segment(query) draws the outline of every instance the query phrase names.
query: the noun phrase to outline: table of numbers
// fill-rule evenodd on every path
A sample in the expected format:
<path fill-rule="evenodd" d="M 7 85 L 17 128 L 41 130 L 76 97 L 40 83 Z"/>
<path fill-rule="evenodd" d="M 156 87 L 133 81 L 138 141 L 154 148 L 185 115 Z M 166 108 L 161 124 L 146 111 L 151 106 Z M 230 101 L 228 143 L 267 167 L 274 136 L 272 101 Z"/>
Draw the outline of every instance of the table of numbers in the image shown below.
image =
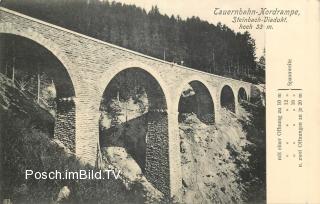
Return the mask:
<path fill-rule="evenodd" d="M 302 89 L 277 89 L 277 123 L 276 127 L 277 147 L 277 159 L 282 161 L 283 160 L 294 160 L 293 164 L 297 165 L 299 167 L 303 167 L 303 94 Z"/>

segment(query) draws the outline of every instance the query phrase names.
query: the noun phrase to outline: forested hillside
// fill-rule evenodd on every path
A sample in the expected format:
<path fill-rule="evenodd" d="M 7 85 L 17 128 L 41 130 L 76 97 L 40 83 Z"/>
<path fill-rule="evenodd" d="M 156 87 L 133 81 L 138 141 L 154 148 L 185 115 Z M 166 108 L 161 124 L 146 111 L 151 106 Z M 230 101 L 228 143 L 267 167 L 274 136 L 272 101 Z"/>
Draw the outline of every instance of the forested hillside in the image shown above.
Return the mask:
<path fill-rule="evenodd" d="M 93 170 L 97 171 L 97 169 L 89 165 L 85 165 L 78 160 L 75 155 L 71 154 L 62 143 L 53 138 L 53 133 L 54 119 L 51 114 L 37 104 L 22 91 L 8 78 L 0 73 L 0 199 L 2 204 L 3 199 L 11 199 L 12 203 L 30 203 L 34 204 L 53 203 L 83 204 L 92 203 L 143 203 L 143 194 L 140 183 L 133 183 L 131 187 L 127 186 L 120 180 L 112 179 L 106 180 L 84 179 L 37 179 L 33 178 L 25 179 L 25 171 L 29 169 L 40 172 L 65 171 Z M 59 200 L 59 192 L 65 185 L 70 191 L 70 195 L 64 200 Z"/>
<path fill-rule="evenodd" d="M 148 12 L 136 6 L 107 1 L 92 0 L 4 0 L 1 5 L 25 14 L 84 34 L 105 41 L 136 51 L 161 59 L 183 65 L 203 71 L 253 82 L 263 82 L 264 74 L 264 70 L 256 64 L 255 43 L 248 32 L 242 33 L 236 33 L 226 26 L 219 23 L 216 25 L 211 24 L 196 17 L 182 19 L 178 16 L 169 16 L 161 14 L 158 8 L 155 6 Z"/>

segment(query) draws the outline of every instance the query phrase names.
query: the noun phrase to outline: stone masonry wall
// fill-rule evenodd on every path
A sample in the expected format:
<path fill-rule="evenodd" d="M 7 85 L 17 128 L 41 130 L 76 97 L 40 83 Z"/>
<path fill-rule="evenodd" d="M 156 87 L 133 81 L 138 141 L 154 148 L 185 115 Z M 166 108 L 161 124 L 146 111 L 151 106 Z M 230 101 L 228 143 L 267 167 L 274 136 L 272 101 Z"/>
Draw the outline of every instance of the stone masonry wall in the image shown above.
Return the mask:
<path fill-rule="evenodd" d="M 54 138 L 58 139 L 67 147 L 73 152 L 75 153 L 76 146 L 75 139 L 75 106 L 73 101 L 58 101 L 57 104 L 57 108 L 55 125 L 54 132 Z"/>
<path fill-rule="evenodd" d="M 150 111 L 148 114 L 148 127 L 146 149 L 146 178 L 159 190 L 167 197 L 171 196 L 170 195 L 170 177 L 169 160 L 168 137 L 168 116 L 166 112 L 154 112 Z"/>

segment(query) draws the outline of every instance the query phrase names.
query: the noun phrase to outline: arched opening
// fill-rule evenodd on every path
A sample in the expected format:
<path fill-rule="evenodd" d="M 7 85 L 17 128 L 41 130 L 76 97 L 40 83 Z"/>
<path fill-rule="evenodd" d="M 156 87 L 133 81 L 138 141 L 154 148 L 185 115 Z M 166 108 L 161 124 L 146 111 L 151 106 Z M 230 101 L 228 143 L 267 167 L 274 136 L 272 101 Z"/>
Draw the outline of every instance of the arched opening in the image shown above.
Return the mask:
<path fill-rule="evenodd" d="M 244 88 L 242 87 L 241 87 L 238 92 L 238 101 L 240 104 L 243 100 L 244 101 L 248 100 L 247 94 Z"/>
<path fill-rule="evenodd" d="M 179 135 L 178 136 L 179 140 L 180 152 L 181 178 L 181 191 L 184 192 L 181 198 L 182 203 L 191 203 L 190 195 L 196 195 L 195 191 L 189 189 L 198 189 L 198 182 L 203 175 L 193 172 L 198 172 L 199 167 L 204 163 L 208 164 L 208 160 L 213 159 L 209 155 L 209 145 L 212 140 L 213 142 L 212 136 L 216 134 L 217 126 L 214 125 L 215 117 L 214 105 L 212 96 L 207 86 L 199 80 L 193 80 L 187 84 L 183 89 L 179 99 L 178 109 L 179 113 L 178 118 Z"/>
<path fill-rule="evenodd" d="M 220 100 L 221 106 L 234 113 L 235 113 L 235 101 L 234 94 L 230 86 L 226 85 L 222 88 L 221 93 Z"/>
<path fill-rule="evenodd" d="M 140 68 L 128 68 L 116 74 L 111 80 L 104 91 L 100 106 L 100 110 L 101 114 L 99 124 L 99 141 L 102 154 L 107 154 L 108 151 L 119 148 L 124 149 L 136 162 L 139 166 L 142 172 L 150 182 L 154 184 L 159 190 L 165 194 L 169 194 L 169 174 L 168 141 L 168 123 L 167 104 L 165 95 L 157 79 L 148 72 Z"/>
<path fill-rule="evenodd" d="M 200 121 L 206 124 L 213 124 L 214 122 L 214 104 L 212 98 L 208 89 L 204 84 L 199 81 L 191 81 L 188 85 L 183 91 L 180 97 L 179 101 L 179 105 L 178 109 L 179 113 L 179 122 L 186 119 L 186 117 L 191 116 L 189 115 L 195 114 Z"/>
<path fill-rule="evenodd" d="M 12 80 L 17 88 L 28 98 L 38 104 L 41 108 L 49 113 L 47 117 L 52 117 L 52 124 L 48 129 L 50 136 L 58 139 L 73 152 L 75 151 L 75 104 L 73 100 L 75 93 L 74 86 L 67 70 L 59 60 L 59 59 L 43 46 L 34 41 L 24 37 L 12 34 L 8 34 L 0 33 L 0 71 L 3 75 Z"/>

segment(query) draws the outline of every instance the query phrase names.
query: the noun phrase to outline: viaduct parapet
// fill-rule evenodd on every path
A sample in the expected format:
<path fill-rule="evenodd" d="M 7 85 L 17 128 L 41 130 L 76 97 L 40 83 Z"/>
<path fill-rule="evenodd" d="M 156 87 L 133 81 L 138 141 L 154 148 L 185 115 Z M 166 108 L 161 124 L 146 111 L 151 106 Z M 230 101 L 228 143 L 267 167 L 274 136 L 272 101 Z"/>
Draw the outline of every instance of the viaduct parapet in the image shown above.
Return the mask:
<path fill-rule="evenodd" d="M 57 95 L 57 113 L 55 127 L 55 137 L 59 139 L 68 147 L 82 160 L 91 164 L 95 164 L 99 143 L 99 132 L 100 104 L 106 88 L 113 78 L 127 70 L 139 73 L 151 82 L 147 92 L 150 105 L 148 116 L 148 129 L 147 136 L 145 174 L 148 180 L 164 194 L 169 196 L 178 195 L 182 184 L 180 153 L 180 143 L 178 123 L 179 100 L 184 88 L 189 84 L 198 94 L 198 100 L 197 115 L 202 119 L 217 123 L 221 121 L 220 109 L 224 107 L 237 114 L 239 105 L 239 98 L 250 100 L 252 84 L 203 72 L 154 58 L 77 33 L 60 27 L 1 7 L 0 12 L 0 34 L 13 35 L 29 39 L 42 46 L 52 53 L 61 63 L 68 74 L 66 78 L 67 83 L 56 83 Z"/>

